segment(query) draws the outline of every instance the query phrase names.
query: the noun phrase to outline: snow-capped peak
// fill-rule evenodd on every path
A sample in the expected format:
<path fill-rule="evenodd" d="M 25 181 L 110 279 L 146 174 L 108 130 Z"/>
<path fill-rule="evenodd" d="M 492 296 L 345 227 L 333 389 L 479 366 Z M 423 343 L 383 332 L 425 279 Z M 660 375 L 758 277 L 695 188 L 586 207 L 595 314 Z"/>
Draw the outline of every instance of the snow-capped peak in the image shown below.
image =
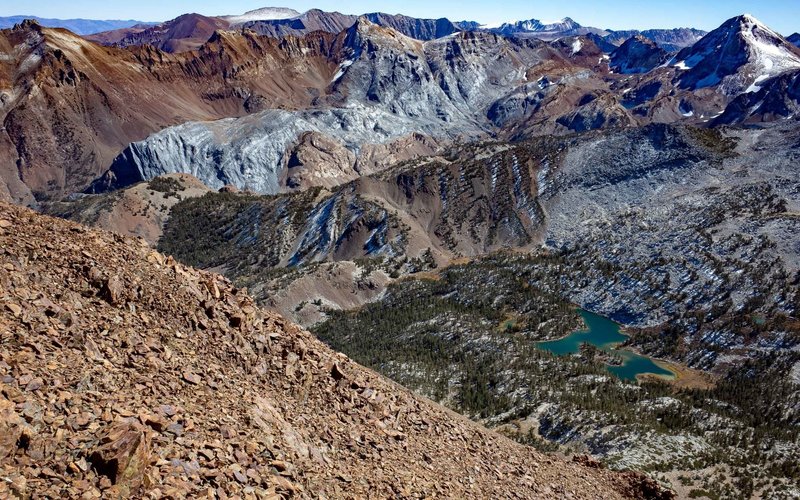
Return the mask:
<path fill-rule="evenodd" d="M 740 16 L 741 18 L 742 19 L 752 23 L 761 24 L 752 14 L 748 13 L 745 13 Z"/>
<path fill-rule="evenodd" d="M 290 8 L 276 7 L 266 7 L 247 12 L 241 15 L 224 16 L 224 19 L 233 24 L 242 24 L 248 22 L 271 20 L 289 19 L 297 17 L 301 15 L 300 12 Z"/>
<path fill-rule="evenodd" d="M 677 69 L 683 86 L 694 88 L 718 86 L 722 92 L 733 95 L 755 87 L 752 85 L 787 71 L 800 69 L 800 51 L 780 35 L 751 15 L 745 14 L 740 16 L 730 19 L 704 37 L 694 45 L 679 52 L 669 64 Z"/>
<path fill-rule="evenodd" d="M 776 38 L 782 39 L 782 36 L 770 28 L 765 24 L 750 14 L 744 14 L 739 17 L 739 21 L 742 26 L 744 30 L 748 30 L 752 31 L 753 29 L 757 28 L 763 31 Z"/>
<path fill-rule="evenodd" d="M 800 53 L 779 34 L 760 22 L 748 13 L 742 16 L 743 23 L 741 35 L 748 46 L 755 64 L 763 68 L 766 75 L 770 76 L 787 70 L 800 68 Z"/>
<path fill-rule="evenodd" d="M 494 28 L 502 32 L 562 32 L 576 29 L 582 26 L 569 17 L 566 17 L 561 20 L 553 22 L 544 22 L 537 19 L 533 19 L 516 21 L 511 21 L 504 23 Z"/>

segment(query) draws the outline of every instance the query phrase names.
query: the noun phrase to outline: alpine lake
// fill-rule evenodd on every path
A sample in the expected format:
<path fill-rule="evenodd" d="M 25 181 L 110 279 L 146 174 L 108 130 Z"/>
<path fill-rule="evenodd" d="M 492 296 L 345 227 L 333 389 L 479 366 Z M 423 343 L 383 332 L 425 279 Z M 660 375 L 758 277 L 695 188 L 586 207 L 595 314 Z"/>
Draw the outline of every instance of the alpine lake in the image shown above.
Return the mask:
<path fill-rule="evenodd" d="M 608 371 L 621 379 L 629 381 L 635 381 L 638 375 L 650 374 L 665 379 L 675 379 L 675 373 L 661 366 L 651 358 L 637 354 L 629 350 L 616 348 L 629 337 L 621 333 L 618 324 L 604 317 L 580 309 L 580 312 L 588 329 L 576 331 L 561 339 L 536 343 L 536 348 L 561 356 L 579 353 L 581 344 L 589 344 L 622 361 L 620 365 L 607 365 Z"/>

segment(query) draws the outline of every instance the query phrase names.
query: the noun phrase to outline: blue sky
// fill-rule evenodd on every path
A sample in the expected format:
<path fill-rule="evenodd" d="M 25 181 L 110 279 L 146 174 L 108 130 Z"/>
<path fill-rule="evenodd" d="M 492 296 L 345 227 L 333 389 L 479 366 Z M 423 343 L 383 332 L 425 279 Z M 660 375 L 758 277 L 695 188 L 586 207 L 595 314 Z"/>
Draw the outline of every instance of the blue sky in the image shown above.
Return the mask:
<path fill-rule="evenodd" d="M 636 28 L 660 28 L 689 26 L 709 30 L 731 17 L 745 12 L 750 13 L 776 30 L 786 35 L 800 30 L 800 0 L 612 0 L 603 2 L 586 0 L 552 1 L 524 0 L 422 0 L 344 1 L 326 0 L 276 1 L 273 5 L 267 0 L 146 0 L 118 2 L 106 0 L 1 0 L 0 5 L 0 16 L 23 14 L 57 18 L 134 19 L 149 21 L 167 20 L 183 13 L 194 12 L 209 15 L 236 14 L 268 5 L 291 7 L 299 11 L 316 8 L 354 14 L 377 11 L 405 14 L 420 17 L 447 17 L 453 20 L 469 19 L 487 23 L 516 19 L 529 19 L 554 20 L 569 16 L 584 25 L 615 29 Z"/>

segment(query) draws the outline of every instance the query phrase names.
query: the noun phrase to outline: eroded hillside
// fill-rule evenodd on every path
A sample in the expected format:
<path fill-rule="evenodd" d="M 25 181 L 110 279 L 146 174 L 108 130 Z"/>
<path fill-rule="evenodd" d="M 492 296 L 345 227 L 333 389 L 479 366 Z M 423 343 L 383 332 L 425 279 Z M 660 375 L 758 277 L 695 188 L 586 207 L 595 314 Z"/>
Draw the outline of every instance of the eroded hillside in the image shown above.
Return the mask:
<path fill-rule="evenodd" d="M 622 475 L 550 458 L 501 437 L 416 396 L 322 345 L 311 335 L 274 314 L 259 309 L 248 295 L 220 276 L 188 268 L 151 250 L 142 240 L 127 239 L 4 204 L 0 206 L 0 337 L 0 460 L 0 494 L 24 497 L 33 494 L 57 497 L 108 496 L 188 497 L 238 495 L 316 497 L 404 496 L 487 497 L 519 496 L 549 498 L 571 494 L 575 498 L 664 496 L 634 474 Z"/>

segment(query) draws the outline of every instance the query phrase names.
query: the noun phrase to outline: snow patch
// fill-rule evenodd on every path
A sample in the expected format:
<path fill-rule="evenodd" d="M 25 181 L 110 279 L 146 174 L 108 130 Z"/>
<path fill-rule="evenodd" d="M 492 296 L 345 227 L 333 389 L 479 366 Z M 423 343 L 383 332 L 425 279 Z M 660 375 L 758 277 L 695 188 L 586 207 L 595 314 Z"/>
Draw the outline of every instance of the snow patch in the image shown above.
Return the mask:
<path fill-rule="evenodd" d="M 497 181 L 499 173 L 499 162 L 495 159 L 491 166 L 491 192 L 494 193 L 496 189 Z"/>
<path fill-rule="evenodd" d="M 745 93 L 751 93 L 760 91 L 762 87 L 759 84 L 764 81 L 768 79 L 769 79 L 769 75 L 759 75 L 761 76 L 757 77 L 753 84 L 745 90 Z"/>
<path fill-rule="evenodd" d="M 232 24 L 241 24 L 249 22 L 272 20 L 291 19 L 302 15 L 298 11 L 288 8 L 280 8 L 269 7 L 265 8 L 249 11 L 242 15 L 226 16 L 223 18 Z"/>
<path fill-rule="evenodd" d="M 581 51 L 583 45 L 582 44 L 581 40 L 576 38 L 573 42 L 572 45 L 572 55 L 574 55 Z"/>
<path fill-rule="evenodd" d="M 337 72 L 332 79 L 331 84 L 336 82 L 343 76 L 345 72 L 355 61 L 350 59 L 344 61 L 340 64 Z"/>
<path fill-rule="evenodd" d="M 755 63 L 762 68 L 766 74 L 770 76 L 790 70 L 800 68 L 800 57 L 788 50 L 784 43 L 770 43 L 766 41 L 761 37 L 756 36 L 756 28 L 761 32 L 765 33 L 774 40 L 784 40 L 781 36 L 753 17 L 745 14 L 744 18 L 746 23 L 741 32 L 743 37 L 752 50 L 752 54 L 755 59 Z"/>

